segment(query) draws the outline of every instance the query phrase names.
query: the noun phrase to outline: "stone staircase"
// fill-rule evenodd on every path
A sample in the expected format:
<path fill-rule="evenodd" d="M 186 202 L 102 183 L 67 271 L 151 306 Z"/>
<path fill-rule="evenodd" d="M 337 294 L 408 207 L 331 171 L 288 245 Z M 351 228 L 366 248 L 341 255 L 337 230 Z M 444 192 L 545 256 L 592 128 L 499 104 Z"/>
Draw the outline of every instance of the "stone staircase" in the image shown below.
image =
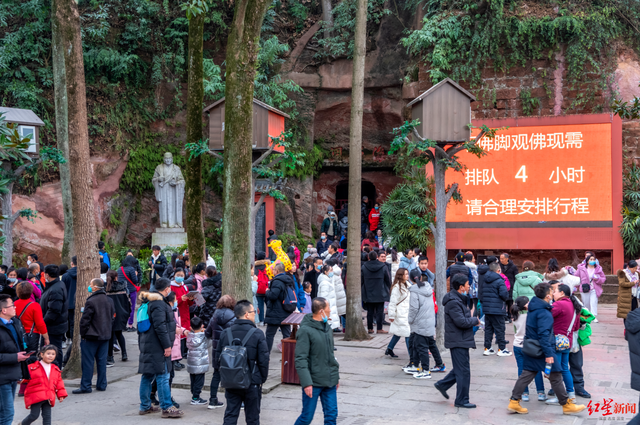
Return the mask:
<path fill-rule="evenodd" d="M 617 276 L 615 275 L 607 275 L 605 283 L 603 285 L 603 292 L 599 300 L 599 304 L 617 304 L 618 290 L 619 286 Z"/>

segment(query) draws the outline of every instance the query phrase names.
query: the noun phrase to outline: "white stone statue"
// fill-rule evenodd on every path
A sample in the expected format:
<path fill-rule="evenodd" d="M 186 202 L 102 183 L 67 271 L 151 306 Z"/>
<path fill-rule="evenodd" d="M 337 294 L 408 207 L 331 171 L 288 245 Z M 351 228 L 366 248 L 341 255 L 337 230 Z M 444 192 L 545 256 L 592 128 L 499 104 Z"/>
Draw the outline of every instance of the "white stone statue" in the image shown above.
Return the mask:
<path fill-rule="evenodd" d="M 156 199 L 159 203 L 159 212 L 161 228 L 182 228 L 182 209 L 184 194 L 185 181 L 179 167 L 173 164 L 173 158 L 171 153 L 167 152 L 164 156 L 164 163 L 157 166 L 152 181 L 155 188 L 155 193 Z"/>

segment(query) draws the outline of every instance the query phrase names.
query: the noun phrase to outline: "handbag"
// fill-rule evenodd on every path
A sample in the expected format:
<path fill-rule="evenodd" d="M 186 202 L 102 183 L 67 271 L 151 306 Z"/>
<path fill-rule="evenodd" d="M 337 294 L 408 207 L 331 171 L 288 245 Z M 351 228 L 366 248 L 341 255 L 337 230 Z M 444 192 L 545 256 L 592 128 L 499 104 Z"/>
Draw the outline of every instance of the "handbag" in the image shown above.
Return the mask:
<path fill-rule="evenodd" d="M 125 272 L 123 267 L 120 268 L 123 275 L 128 282 L 136 288 L 136 291 L 140 291 L 140 286 L 135 285 L 127 275 Z"/>
<path fill-rule="evenodd" d="M 542 349 L 539 341 L 535 339 L 524 339 L 523 343 L 522 352 L 529 357 L 536 359 L 544 358 L 544 353 Z"/>
<path fill-rule="evenodd" d="M 556 351 L 563 351 L 570 350 L 572 346 L 568 336 L 561 334 L 555 334 L 556 347 Z M 567 333 L 569 333 L 571 330 L 576 317 L 576 314 L 574 310 L 574 314 L 569 326 Z"/>

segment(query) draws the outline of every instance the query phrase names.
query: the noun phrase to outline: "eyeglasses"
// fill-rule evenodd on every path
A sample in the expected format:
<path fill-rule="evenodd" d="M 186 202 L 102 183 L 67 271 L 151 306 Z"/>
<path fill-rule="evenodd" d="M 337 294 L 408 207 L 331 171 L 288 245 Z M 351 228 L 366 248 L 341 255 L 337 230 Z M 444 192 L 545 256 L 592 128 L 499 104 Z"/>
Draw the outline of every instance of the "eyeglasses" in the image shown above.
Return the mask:
<path fill-rule="evenodd" d="M 15 308 L 15 305 L 10 305 L 5 307 L 3 308 Z"/>
<path fill-rule="evenodd" d="M 257 312 L 254 310 L 247 312 L 247 314 L 254 314 Z"/>

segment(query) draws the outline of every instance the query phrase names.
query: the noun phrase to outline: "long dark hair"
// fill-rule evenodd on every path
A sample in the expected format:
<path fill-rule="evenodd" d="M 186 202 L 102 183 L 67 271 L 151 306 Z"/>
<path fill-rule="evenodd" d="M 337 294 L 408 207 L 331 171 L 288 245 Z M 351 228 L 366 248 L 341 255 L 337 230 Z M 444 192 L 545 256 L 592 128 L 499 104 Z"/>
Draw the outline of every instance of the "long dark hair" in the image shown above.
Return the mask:
<path fill-rule="evenodd" d="M 399 268 L 396 273 L 394 279 L 393 283 L 391 287 L 391 291 L 393 291 L 393 288 L 397 285 L 399 286 L 399 290 L 401 294 L 406 290 L 408 290 L 408 286 L 407 282 L 403 280 L 404 275 L 408 270 L 405 268 Z"/>
<path fill-rule="evenodd" d="M 525 296 L 520 296 L 515 299 L 513 304 L 511 308 L 511 312 L 514 321 L 517 321 L 520 312 L 527 309 L 526 305 L 529 301 L 529 298 Z"/>
<path fill-rule="evenodd" d="M 556 258 L 552 258 L 550 259 L 549 259 L 546 271 L 548 273 L 552 272 L 556 272 L 560 271 L 560 267 Z"/>
<path fill-rule="evenodd" d="M 579 315 L 581 311 L 582 307 L 582 306 L 575 296 L 571 293 L 571 290 L 569 286 L 565 284 L 560 284 L 557 286 L 557 290 L 561 292 L 570 299 L 573 305 L 575 312 Z"/>
<path fill-rule="evenodd" d="M 115 282 L 117 282 L 118 274 L 115 270 L 109 270 L 106 274 L 107 281 L 106 282 L 106 292 L 110 292 L 113 284 Z"/>

